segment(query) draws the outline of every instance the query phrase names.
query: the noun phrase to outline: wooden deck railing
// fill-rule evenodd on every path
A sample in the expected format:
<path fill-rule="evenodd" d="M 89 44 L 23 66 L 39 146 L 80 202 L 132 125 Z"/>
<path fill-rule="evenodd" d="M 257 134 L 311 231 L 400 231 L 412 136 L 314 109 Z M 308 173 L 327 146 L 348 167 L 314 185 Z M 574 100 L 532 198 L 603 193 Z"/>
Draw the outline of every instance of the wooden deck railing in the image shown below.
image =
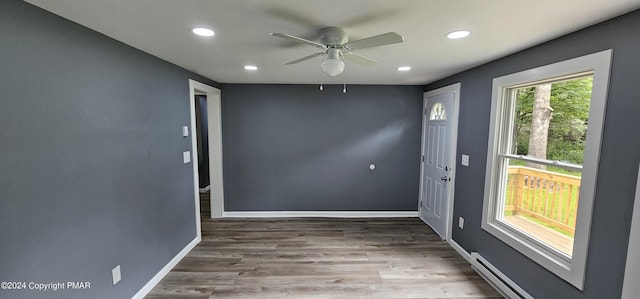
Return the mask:
<path fill-rule="evenodd" d="M 580 183 L 580 177 L 563 174 L 521 166 L 509 166 L 508 173 L 507 192 L 505 200 L 505 215 L 523 215 L 531 217 L 546 225 L 557 229 L 573 236 L 575 232 L 575 225 Z"/>

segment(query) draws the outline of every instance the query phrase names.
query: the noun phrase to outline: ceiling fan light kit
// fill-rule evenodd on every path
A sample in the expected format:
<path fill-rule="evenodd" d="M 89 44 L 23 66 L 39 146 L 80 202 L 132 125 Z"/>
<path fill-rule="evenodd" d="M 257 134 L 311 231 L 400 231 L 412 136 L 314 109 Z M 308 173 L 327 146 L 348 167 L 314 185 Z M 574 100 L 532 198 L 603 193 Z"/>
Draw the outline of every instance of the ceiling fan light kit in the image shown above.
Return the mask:
<path fill-rule="evenodd" d="M 322 62 L 321 65 L 321 70 L 326 74 L 332 77 L 342 73 L 343 72 L 345 67 L 345 63 L 340 59 L 330 59 L 328 58 Z"/>
<path fill-rule="evenodd" d="M 335 48 L 328 48 L 326 53 L 326 58 L 321 64 L 321 70 L 326 74 L 332 77 L 342 73 L 345 67 L 345 64 L 341 58 L 341 54 L 339 49 Z"/>
<path fill-rule="evenodd" d="M 344 58 L 354 63 L 364 66 L 370 66 L 375 65 L 377 61 L 368 57 L 353 52 L 353 50 L 375 47 L 403 42 L 403 37 L 395 32 L 391 32 L 349 42 L 348 35 L 344 29 L 337 27 L 328 27 L 321 30 L 320 39 L 320 43 L 284 33 L 271 33 L 272 36 L 290 40 L 317 48 L 322 49 L 323 52 L 316 53 L 285 63 L 285 65 L 296 64 L 320 56 L 326 57 L 321 64 L 321 71 L 332 77 L 342 73 L 345 67 Z"/>

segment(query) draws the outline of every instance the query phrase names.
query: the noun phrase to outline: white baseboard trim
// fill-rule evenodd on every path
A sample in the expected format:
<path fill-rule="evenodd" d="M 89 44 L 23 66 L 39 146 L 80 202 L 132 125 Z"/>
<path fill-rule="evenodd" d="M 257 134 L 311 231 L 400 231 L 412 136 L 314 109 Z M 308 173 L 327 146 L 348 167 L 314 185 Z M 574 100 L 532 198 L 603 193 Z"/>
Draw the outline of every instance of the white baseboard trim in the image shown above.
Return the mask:
<path fill-rule="evenodd" d="M 133 299 L 143 299 L 173 268 L 179 262 L 201 241 L 201 237 L 197 237 L 188 244 L 172 259 L 148 282 L 131 298 Z"/>
<path fill-rule="evenodd" d="M 418 217 L 418 211 L 256 211 L 254 212 L 224 212 L 222 217 L 229 218 L 271 218 L 294 217 L 315 217 L 338 218 L 399 218 Z"/>
<path fill-rule="evenodd" d="M 199 188 L 199 192 L 201 193 L 205 193 L 209 191 L 210 191 L 211 186 L 209 185 L 203 188 Z"/>
<path fill-rule="evenodd" d="M 454 249 L 471 264 L 473 265 L 475 262 L 470 253 L 468 252 L 463 248 L 456 242 L 452 239 L 450 238 L 448 241 L 449 245 Z"/>

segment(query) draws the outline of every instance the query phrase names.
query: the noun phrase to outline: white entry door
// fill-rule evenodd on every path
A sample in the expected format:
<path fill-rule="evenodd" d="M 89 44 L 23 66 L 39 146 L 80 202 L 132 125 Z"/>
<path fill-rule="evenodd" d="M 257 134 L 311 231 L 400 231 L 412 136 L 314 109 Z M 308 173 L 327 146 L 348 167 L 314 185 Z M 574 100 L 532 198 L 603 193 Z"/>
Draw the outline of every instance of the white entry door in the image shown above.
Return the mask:
<path fill-rule="evenodd" d="M 455 163 L 455 139 L 457 124 L 457 93 L 459 89 L 459 84 L 425 93 L 424 102 L 422 158 L 422 166 L 420 198 L 420 217 L 443 239 L 448 239 L 450 231 L 450 207 L 452 203 L 453 179 Z"/>

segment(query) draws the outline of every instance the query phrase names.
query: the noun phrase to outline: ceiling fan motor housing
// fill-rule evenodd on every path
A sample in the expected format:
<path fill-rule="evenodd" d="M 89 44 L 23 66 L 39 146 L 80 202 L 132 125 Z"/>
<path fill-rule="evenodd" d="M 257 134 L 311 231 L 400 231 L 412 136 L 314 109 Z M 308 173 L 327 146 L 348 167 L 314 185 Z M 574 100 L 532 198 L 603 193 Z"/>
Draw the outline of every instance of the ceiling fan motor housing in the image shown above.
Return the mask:
<path fill-rule="evenodd" d="M 320 40 L 324 44 L 329 46 L 336 45 L 340 46 L 348 42 L 348 36 L 345 30 L 341 28 L 337 27 L 328 27 L 321 30 Z"/>

